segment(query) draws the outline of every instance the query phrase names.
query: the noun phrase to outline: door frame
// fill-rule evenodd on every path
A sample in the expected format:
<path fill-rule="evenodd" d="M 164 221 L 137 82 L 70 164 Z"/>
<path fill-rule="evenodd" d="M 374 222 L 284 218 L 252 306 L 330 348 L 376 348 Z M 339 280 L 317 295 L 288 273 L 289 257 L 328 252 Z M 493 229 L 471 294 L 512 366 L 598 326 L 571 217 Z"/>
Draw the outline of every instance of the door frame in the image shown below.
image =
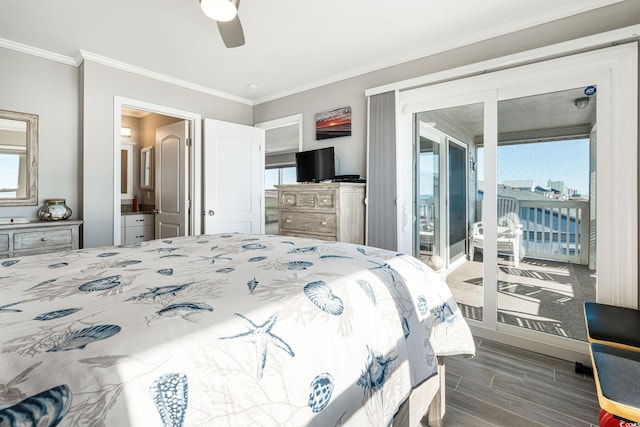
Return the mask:
<path fill-rule="evenodd" d="M 419 135 L 428 137 L 440 146 L 438 159 L 439 177 L 438 189 L 439 193 L 438 211 L 439 220 L 436 228 L 440 239 L 434 239 L 434 245 L 439 244 L 438 253 L 445 263 L 444 269 L 448 272 L 465 263 L 465 256 L 460 257 L 452 263 L 451 256 L 450 227 L 450 217 L 449 213 L 450 203 L 449 193 L 450 188 L 448 179 L 442 179 L 448 177 L 451 170 L 449 158 L 450 152 L 450 143 L 459 147 L 465 152 L 464 166 L 469 164 L 469 145 L 455 137 L 435 128 L 429 128 Z M 465 222 L 468 223 L 470 202 L 469 197 L 469 175 L 465 169 L 465 192 L 466 196 L 465 213 Z M 417 232 L 419 225 L 416 220 L 414 227 L 414 256 L 419 257 L 419 236 Z M 416 200 L 414 207 L 414 217 L 418 219 L 418 201 Z M 468 228 L 465 228 L 465 242 L 468 241 Z M 419 156 L 419 147 L 415 147 L 415 153 Z M 419 162 L 416 158 L 415 168 L 419 168 Z M 418 197 L 414 189 L 414 198 Z M 415 170 L 416 178 L 419 172 Z M 465 255 L 467 251 L 465 243 Z"/>
<path fill-rule="evenodd" d="M 201 234 L 202 224 L 201 208 L 202 198 L 202 114 L 151 103 L 144 101 L 118 96 L 114 96 L 114 126 L 113 130 L 114 142 L 114 176 L 113 213 L 113 241 L 114 245 L 122 244 L 120 231 L 121 223 L 120 188 L 120 167 L 119 162 L 121 146 L 121 116 L 122 106 L 192 121 L 191 122 L 192 135 L 191 136 L 192 142 L 190 148 L 190 170 L 185 171 L 185 179 L 190 183 L 188 197 L 191 201 L 191 212 L 188 219 L 188 227 L 192 235 Z"/>
<path fill-rule="evenodd" d="M 638 308 L 638 166 L 637 162 L 638 116 L 638 42 L 626 44 L 529 64 L 477 76 L 469 77 L 400 92 L 397 106 L 398 128 L 397 132 L 399 165 L 411 164 L 413 113 L 477 102 L 484 102 L 485 162 L 485 200 L 496 201 L 497 101 L 515 96 L 523 96 L 522 91 L 534 85 L 551 90 L 569 79 L 579 86 L 598 85 L 598 160 L 597 187 L 607 189 L 598 193 L 597 215 L 598 255 L 596 271 L 598 276 L 597 301 L 609 304 Z M 495 313 L 497 303 L 484 298 L 485 322 L 468 321 L 476 335 L 560 357 L 564 359 L 584 361 L 588 351 L 586 343 L 576 342 L 566 346 L 566 340 L 559 337 L 551 337 L 543 343 L 527 331 L 497 324 Z M 398 166 L 398 224 L 412 221 L 402 213 L 411 203 L 411 172 Z M 496 239 L 487 239 L 485 245 L 484 282 L 493 287 L 497 280 L 495 267 Z M 399 226 L 398 250 L 406 252 L 411 249 L 412 236 L 401 233 Z M 487 218 L 496 217 L 496 208 L 493 203 L 487 203 L 483 210 Z M 485 235 L 497 236 L 496 224 L 490 221 L 485 224 Z"/>
<path fill-rule="evenodd" d="M 444 236 L 446 236 L 446 267 L 448 271 L 453 270 L 465 262 L 467 250 L 466 246 L 468 241 L 468 226 L 465 226 L 465 236 L 464 241 L 465 247 L 461 256 L 459 255 L 455 261 L 452 261 L 451 246 L 451 215 L 450 184 L 448 178 L 451 172 L 451 163 L 450 159 L 451 149 L 451 145 L 457 146 L 463 150 L 464 154 L 464 158 L 465 192 L 465 204 L 464 221 L 467 225 L 469 221 L 469 173 L 467 168 L 469 156 L 469 146 L 465 143 L 447 134 L 444 139 L 445 145 L 445 154 L 442 159 L 446 164 L 446 169 L 441 169 L 446 171 L 446 175 L 447 179 L 445 184 L 440 186 L 445 188 L 445 216 L 440 218 L 445 218 L 446 230 Z"/>

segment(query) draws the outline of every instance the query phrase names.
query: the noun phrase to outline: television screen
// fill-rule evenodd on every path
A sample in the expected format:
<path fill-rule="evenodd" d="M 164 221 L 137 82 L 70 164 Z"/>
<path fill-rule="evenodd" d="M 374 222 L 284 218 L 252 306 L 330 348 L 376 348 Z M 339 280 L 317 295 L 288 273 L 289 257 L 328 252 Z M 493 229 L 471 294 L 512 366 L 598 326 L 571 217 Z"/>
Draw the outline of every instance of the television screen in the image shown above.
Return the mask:
<path fill-rule="evenodd" d="M 325 148 L 300 152 L 296 152 L 296 168 L 297 182 L 320 182 L 326 180 L 333 179 L 335 175 L 334 156 L 334 146 Z"/>

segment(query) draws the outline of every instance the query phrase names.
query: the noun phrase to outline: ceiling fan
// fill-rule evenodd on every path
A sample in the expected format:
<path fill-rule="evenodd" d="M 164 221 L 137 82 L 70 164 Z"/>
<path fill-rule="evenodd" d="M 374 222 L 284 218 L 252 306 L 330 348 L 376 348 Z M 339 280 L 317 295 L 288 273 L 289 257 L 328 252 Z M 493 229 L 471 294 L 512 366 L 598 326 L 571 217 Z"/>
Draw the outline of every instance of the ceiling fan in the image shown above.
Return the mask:
<path fill-rule="evenodd" d="M 239 47 L 245 44 L 244 34 L 241 23 L 238 16 L 238 11 L 240 0 L 199 0 L 203 12 L 210 18 L 216 21 L 220 33 L 224 43 L 227 48 Z"/>

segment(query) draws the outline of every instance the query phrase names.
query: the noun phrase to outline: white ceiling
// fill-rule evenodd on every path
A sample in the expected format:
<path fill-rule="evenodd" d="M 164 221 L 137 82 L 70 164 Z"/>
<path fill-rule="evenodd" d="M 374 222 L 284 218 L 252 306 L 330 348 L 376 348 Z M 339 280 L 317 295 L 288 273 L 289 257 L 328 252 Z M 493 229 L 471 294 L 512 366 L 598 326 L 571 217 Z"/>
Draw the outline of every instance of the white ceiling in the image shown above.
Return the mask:
<path fill-rule="evenodd" d="M 1 0 L 0 5 L 0 45 L 22 51 L 30 47 L 53 53 L 58 60 L 79 63 L 83 56 L 117 61 L 196 86 L 220 92 L 247 103 L 253 104 L 453 48 L 615 3 L 622 0 L 347 0 L 242 0 L 239 15 L 245 31 L 246 46 L 230 49 L 224 47 L 215 22 L 203 15 L 197 0 L 116 0 L 102 1 L 80 0 Z M 258 85 L 258 89 L 249 89 L 250 84 Z"/>

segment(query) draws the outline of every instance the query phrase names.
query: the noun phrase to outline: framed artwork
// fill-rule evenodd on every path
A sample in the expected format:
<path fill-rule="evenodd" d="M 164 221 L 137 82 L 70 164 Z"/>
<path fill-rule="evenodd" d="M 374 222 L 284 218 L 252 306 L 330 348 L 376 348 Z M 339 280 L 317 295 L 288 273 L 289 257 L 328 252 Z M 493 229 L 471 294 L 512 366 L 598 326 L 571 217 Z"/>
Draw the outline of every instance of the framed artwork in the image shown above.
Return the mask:
<path fill-rule="evenodd" d="M 316 132 L 316 140 L 321 140 L 338 137 L 351 136 L 351 107 L 349 106 L 315 114 Z"/>

